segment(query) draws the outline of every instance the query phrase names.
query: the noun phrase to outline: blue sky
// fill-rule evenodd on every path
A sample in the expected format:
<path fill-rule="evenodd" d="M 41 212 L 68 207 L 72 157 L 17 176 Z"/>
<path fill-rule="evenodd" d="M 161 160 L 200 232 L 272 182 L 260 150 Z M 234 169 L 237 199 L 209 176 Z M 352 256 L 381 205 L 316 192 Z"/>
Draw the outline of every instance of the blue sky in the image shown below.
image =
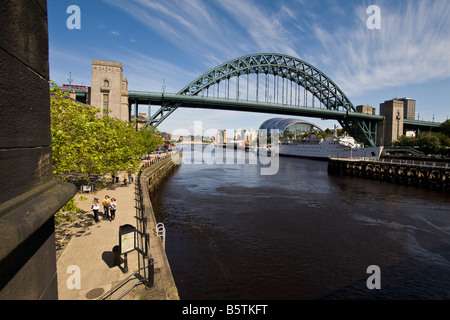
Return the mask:
<path fill-rule="evenodd" d="M 90 85 L 92 59 L 121 62 L 131 90 L 160 92 L 165 81 L 165 92 L 176 93 L 193 80 L 209 70 L 227 61 L 249 54 L 266 52 L 286 54 L 297 57 L 315 66 L 332 79 L 346 94 L 355 105 L 368 104 L 378 108 L 381 102 L 395 98 L 409 97 L 416 100 L 416 119 L 444 121 L 450 116 L 450 99 L 446 98 L 450 90 L 450 0 L 370 0 L 156 0 L 48 0 L 50 78 L 58 84 L 67 83 L 70 71 L 75 84 Z M 193 109 L 178 109 L 157 128 L 169 132 L 182 128 L 188 129 L 194 127 L 194 121 L 203 121 L 203 129 L 258 129 L 261 123 L 275 115 Z M 65 23 L 70 16 L 66 11 L 71 4 L 81 8 L 81 30 L 69 30 Z M 377 5 L 381 11 L 381 29 L 368 29 L 366 22 L 371 15 L 365 12 L 370 5 Z M 305 118 L 323 127 L 332 128 L 335 122 L 311 118 Z"/>

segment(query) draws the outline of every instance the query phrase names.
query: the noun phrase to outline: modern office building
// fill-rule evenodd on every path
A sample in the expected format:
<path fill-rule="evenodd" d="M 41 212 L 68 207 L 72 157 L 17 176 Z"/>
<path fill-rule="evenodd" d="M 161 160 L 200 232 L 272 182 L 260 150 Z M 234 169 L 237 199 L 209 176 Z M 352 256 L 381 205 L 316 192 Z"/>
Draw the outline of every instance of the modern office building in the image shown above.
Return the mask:
<path fill-rule="evenodd" d="M 219 129 L 216 136 L 216 140 L 215 140 L 217 144 L 226 144 L 226 130 L 221 130 Z"/>
<path fill-rule="evenodd" d="M 415 100 L 408 98 L 404 98 L 400 99 L 397 99 L 403 102 L 404 106 L 404 119 L 407 120 L 415 120 L 415 116 L 416 102 Z"/>

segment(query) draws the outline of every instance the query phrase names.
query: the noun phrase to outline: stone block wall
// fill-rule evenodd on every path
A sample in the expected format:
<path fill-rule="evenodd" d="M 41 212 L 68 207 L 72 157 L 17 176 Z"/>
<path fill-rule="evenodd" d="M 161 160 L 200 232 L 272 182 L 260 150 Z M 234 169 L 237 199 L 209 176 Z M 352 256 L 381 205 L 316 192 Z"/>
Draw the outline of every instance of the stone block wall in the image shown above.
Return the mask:
<path fill-rule="evenodd" d="M 53 215 L 76 193 L 75 186 L 52 179 L 51 152 L 48 40 L 47 0 L 15 0 L 2 2 L 0 13 L 0 187 L 0 299 L 57 299 L 56 264 Z"/>

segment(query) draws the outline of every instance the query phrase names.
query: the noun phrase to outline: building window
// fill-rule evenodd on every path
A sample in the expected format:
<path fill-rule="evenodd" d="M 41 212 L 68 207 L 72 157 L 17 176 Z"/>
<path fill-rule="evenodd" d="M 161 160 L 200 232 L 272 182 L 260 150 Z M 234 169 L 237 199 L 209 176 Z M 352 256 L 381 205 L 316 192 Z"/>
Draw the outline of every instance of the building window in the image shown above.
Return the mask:
<path fill-rule="evenodd" d="M 103 94 L 103 112 L 106 113 L 109 108 L 109 94 Z"/>
<path fill-rule="evenodd" d="M 108 80 L 104 80 L 103 86 L 105 87 L 109 87 L 109 81 Z"/>

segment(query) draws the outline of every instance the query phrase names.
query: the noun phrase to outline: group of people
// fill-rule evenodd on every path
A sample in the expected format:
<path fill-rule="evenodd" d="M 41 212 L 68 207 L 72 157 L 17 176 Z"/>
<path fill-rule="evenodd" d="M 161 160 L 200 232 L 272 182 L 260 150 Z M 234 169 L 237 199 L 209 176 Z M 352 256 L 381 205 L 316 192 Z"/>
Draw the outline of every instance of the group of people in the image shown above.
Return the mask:
<path fill-rule="evenodd" d="M 106 195 L 102 203 L 104 211 L 104 213 L 109 221 L 111 221 L 115 219 L 115 215 L 117 207 L 117 201 L 115 198 L 111 198 L 107 195 Z M 99 222 L 98 214 L 100 207 L 98 198 L 94 198 L 93 204 L 92 205 L 92 209 L 94 213 L 94 218 L 95 222 Z"/>
<path fill-rule="evenodd" d="M 118 173 L 110 175 L 112 176 L 112 183 L 118 183 L 120 182 L 120 178 L 119 173 Z M 127 174 L 128 180 L 128 184 L 134 183 L 134 179 L 131 173 L 130 172 Z M 126 178 L 124 178 L 124 184 L 126 184 Z"/>
<path fill-rule="evenodd" d="M 106 218 L 110 221 L 114 220 L 117 207 L 117 201 L 115 198 L 111 198 L 107 195 L 106 195 L 102 203 L 105 216 L 106 214 Z M 92 211 L 93 209 L 95 223 L 96 222 L 100 221 L 99 220 L 98 214 L 100 209 L 99 199 L 95 197 L 91 207 Z M 119 173 L 118 173 L 114 175 L 112 175 L 112 182 L 116 181 L 117 184 L 119 181 Z M 128 173 L 128 183 L 130 184 L 134 182 L 134 181 L 133 177 L 131 173 Z M 126 185 L 126 181 L 124 178 L 124 182 Z"/>

